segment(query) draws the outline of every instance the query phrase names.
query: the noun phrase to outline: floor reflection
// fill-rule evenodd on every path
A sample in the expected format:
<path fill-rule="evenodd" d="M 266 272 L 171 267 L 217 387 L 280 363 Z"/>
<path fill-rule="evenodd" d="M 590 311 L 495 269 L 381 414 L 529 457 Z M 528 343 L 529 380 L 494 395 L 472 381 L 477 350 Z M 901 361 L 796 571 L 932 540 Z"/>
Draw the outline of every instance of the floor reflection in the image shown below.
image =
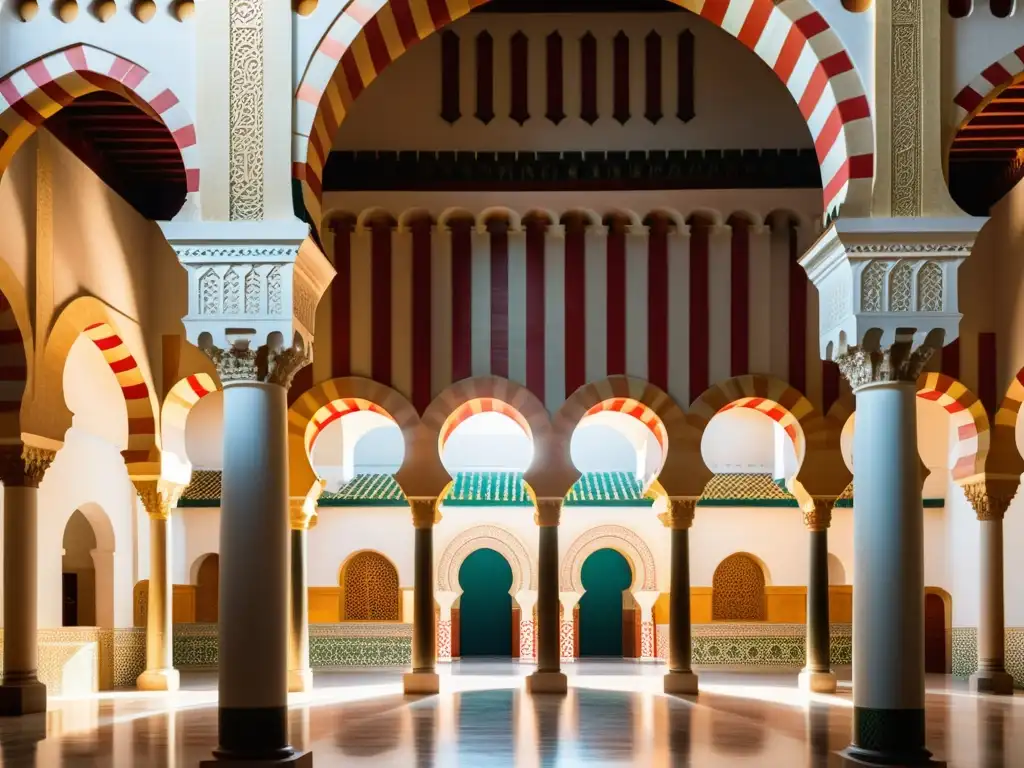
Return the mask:
<path fill-rule="evenodd" d="M 836 696 L 807 696 L 796 689 L 795 673 L 702 672 L 703 693 L 695 699 L 670 698 L 657 693 L 658 676 L 634 665 L 608 666 L 579 664 L 571 671 L 571 691 L 565 697 L 530 697 L 521 690 L 521 668 L 465 665 L 445 675 L 443 695 L 416 699 L 402 697 L 394 672 L 322 675 L 314 692 L 294 699 L 289 721 L 294 744 L 313 750 L 316 766 L 443 766 L 547 768 L 551 766 L 649 766 L 653 768 L 695 766 L 773 766 L 823 768 L 845 765 L 836 752 L 848 744 L 852 712 L 849 689 Z M 47 714 L 0 721 L 0 763 L 6 768 L 66 768 L 92 766 L 164 768 L 195 765 L 208 757 L 217 740 L 215 697 L 207 677 L 194 677 L 186 689 L 174 695 L 115 693 L 84 700 L 55 701 Z M 938 678 L 929 684 L 927 725 L 929 748 L 950 766 L 989 768 L 1024 764 L 1024 698 L 978 698 L 960 684 Z"/>

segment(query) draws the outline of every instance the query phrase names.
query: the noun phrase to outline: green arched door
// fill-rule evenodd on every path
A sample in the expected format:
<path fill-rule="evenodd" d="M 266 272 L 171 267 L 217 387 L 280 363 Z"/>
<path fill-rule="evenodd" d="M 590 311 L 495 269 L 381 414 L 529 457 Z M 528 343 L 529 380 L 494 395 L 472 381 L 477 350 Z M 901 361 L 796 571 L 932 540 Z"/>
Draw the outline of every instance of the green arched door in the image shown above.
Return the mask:
<path fill-rule="evenodd" d="M 466 558 L 459 570 L 459 583 L 463 590 L 459 607 L 459 636 L 461 657 L 482 656 L 512 656 L 512 604 L 509 590 L 512 584 L 512 570 L 505 558 L 494 550 L 483 548 L 475 551 Z"/>
<path fill-rule="evenodd" d="M 583 564 L 581 576 L 585 592 L 579 602 L 579 656 L 604 656 L 621 657 L 623 653 L 623 591 L 629 588 L 632 581 L 632 572 L 626 559 L 613 549 L 601 549 L 591 554 Z"/>

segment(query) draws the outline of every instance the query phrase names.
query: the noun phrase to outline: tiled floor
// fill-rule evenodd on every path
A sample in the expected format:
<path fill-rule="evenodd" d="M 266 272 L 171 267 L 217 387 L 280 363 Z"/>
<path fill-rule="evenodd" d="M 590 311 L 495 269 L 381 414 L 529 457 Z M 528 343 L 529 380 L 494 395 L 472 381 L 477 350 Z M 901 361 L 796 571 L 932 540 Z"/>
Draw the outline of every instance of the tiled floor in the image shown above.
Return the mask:
<path fill-rule="evenodd" d="M 443 670 L 442 695 L 412 701 L 401 696 L 400 670 L 362 670 L 318 675 L 314 692 L 292 699 L 291 722 L 293 743 L 313 750 L 315 766 L 451 766 L 461 768 L 500 766 L 696 766 L 821 767 L 845 764 L 836 753 L 848 744 L 852 708 L 848 684 L 835 696 L 807 696 L 795 688 L 796 672 L 701 671 L 702 692 L 696 702 L 668 698 L 658 693 L 663 668 L 623 662 L 586 662 L 569 666 L 571 688 L 568 697 L 526 697 L 519 678 L 529 670 L 513 663 L 478 662 L 453 665 Z M 5 768 L 103 766 L 129 767 L 196 766 L 216 744 L 215 674 L 183 674 L 184 690 L 173 695 L 114 692 L 86 700 L 53 700 L 47 715 L 0 721 L 0 762 Z M 972 697 L 961 683 L 937 676 L 928 681 L 928 743 L 936 757 L 961 768 L 1024 766 L 1024 695 L 1001 699 Z"/>

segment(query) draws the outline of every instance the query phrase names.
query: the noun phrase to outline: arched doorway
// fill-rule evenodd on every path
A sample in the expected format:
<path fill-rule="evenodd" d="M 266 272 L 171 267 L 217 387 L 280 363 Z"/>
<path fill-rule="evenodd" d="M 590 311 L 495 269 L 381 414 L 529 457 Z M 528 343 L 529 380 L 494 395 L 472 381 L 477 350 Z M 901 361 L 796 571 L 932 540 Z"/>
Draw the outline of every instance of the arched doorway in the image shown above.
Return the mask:
<path fill-rule="evenodd" d="M 585 591 L 579 602 L 579 653 L 581 657 L 594 656 L 622 657 L 624 653 L 624 633 L 633 634 L 632 622 L 624 627 L 623 614 L 624 591 L 628 590 L 633 580 L 632 570 L 626 558 L 614 549 L 604 548 L 594 552 L 583 562 L 581 574 L 582 585 Z"/>
<path fill-rule="evenodd" d="M 926 673 L 946 674 L 947 670 L 946 613 L 946 607 L 943 596 L 934 592 L 926 592 L 925 597 L 925 669 Z"/>
<path fill-rule="evenodd" d="M 208 554 L 202 559 L 197 570 L 196 579 L 196 623 L 217 623 L 219 615 L 219 554 Z"/>
<path fill-rule="evenodd" d="M 96 504 L 88 503 L 73 512 L 66 523 L 62 541 L 62 625 L 68 627 L 79 626 L 114 627 L 114 532 L 107 514 Z"/>
<path fill-rule="evenodd" d="M 463 591 L 460 598 L 459 617 L 459 645 L 461 657 L 484 656 L 499 656 L 510 657 L 512 653 L 512 601 L 509 591 L 514 580 L 511 567 L 504 557 L 494 549 L 482 548 L 476 550 L 466 557 L 459 570 L 459 583 Z"/>

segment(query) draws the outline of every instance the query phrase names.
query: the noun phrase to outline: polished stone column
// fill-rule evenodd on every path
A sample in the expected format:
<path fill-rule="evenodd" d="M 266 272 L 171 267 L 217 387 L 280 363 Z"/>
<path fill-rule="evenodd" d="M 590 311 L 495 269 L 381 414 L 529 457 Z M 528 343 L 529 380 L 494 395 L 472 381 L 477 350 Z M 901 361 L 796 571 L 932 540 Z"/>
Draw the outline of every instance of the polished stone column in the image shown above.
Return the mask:
<path fill-rule="evenodd" d="M 822 693 L 834 693 L 837 687 L 836 678 L 830 667 L 830 631 L 828 563 L 828 532 L 835 498 L 814 498 L 812 507 L 804 511 L 804 522 L 809 532 L 809 570 L 807 591 L 806 646 L 806 665 L 799 675 L 799 686 L 805 690 Z"/>
<path fill-rule="evenodd" d="M 535 521 L 539 527 L 538 593 L 537 602 L 537 643 L 538 669 L 526 678 L 526 690 L 532 693 L 567 693 L 567 680 L 560 667 L 559 573 L 558 530 L 562 499 L 537 499 Z"/>
<path fill-rule="evenodd" d="M 173 666 L 173 625 L 172 620 L 173 586 L 170 568 L 171 556 L 170 514 L 183 488 L 162 483 L 157 480 L 135 480 L 134 484 L 149 517 L 150 531 L 150 573 L 148 583 L 148 593 L 146 639 L 146 669 L 137 680 L 139 690 L 160 691 L 178 691 L 180 681 L 178 672 Z"/>
<path fill-rule="evenodd" d="M 669 605 L 669 639 L 668 672 L 664 678 L 664 691 L 669 694 L 693 695 L 698 693 L 698 677 L 691 670 L 692 644 L 689 550 L 688 534 L 695 517 L 696 498 L 670 498 L 669 509 L 661 517 L 662 523 L 671 529 L 671 567 Z"/>
<path fill-rule="evenodd" d="M 0 716 L 16 716 L 46 712 L 46 688 L 37 678 L 37 586 L 38 486 L 56 455 L 56 451 L 18 443 L 0 447 L 0 477 L 4 485 L 4 545 L 3 557 L 4 579 L 3 680 L 0 686 Z"/>
<path fill-rule="evenodd" d="M 1003 518 L 1016 490 L 1016 481 L 1003 493 L 993 492 L 984 481 L 964 485 L 964 491 L 979 520 L 980 606 L 978 633 L 978 670 L 970 678 L 970 689 L 982 694 L 1013 695 L 1013 677 L 1005 671 L 1004 576 Z"/>
<path fill-rule="evenodd" d="M 314 502 L 303 498 L 293 498 L 289 500 L 290 510 L 290 544 L 291 550 L 290 573 L 288 672 L 288 692 L 306 692 L 313 689 L 313 677 L 309 662 L 308 589 L 308 531 L 316 522 Z"/>
<path fill-rule="evenodd" d="M 289 523 L 287 441 L 287 390 L 295 373 L 309 361 L 302 348 L 281 349 L 280 334 L 271 334 L 267 362 L 262 364 L 243 338 L 227 350 L 211 352 L 224 386 L 224 455 L 220 527 L 219 708 L 219 745 L 210 764 L 244 761 L 251 763 L 280 761 L 289 764 L 312 765 L 312 754 L 297 754 L 289 744 L 287 699 L 288 679 Z"/>
<path fill-rule="evenodd" d="M 855 501 L 854 522 L 853 694 L 854 700 L 853 737 L 848 755 L 869 762 L 906 765 L 925 762 L 931 756 L 925 745 L 924 599 L 922 467 L 917 445 L 916 408 L 916 381 L 933 348 L 925 346 L 913 351 L 909 341 L 876 351 L 854 348 L 836 360 L 855 392 L 857 404 L 853 452 Z"/>
<path fill-rule="evenodd" d="M 437 694 L 439 690 L 439 678 L 436 672 L 436 654 L 433 543 L 433 527 L 439 520 L 437 498 L 414 498 L 410 500 L 415 531 L 414 568 L 414 607 L 412 649 L 412 672 L 403 675 L 403 686 L 405 694 Z"/>

